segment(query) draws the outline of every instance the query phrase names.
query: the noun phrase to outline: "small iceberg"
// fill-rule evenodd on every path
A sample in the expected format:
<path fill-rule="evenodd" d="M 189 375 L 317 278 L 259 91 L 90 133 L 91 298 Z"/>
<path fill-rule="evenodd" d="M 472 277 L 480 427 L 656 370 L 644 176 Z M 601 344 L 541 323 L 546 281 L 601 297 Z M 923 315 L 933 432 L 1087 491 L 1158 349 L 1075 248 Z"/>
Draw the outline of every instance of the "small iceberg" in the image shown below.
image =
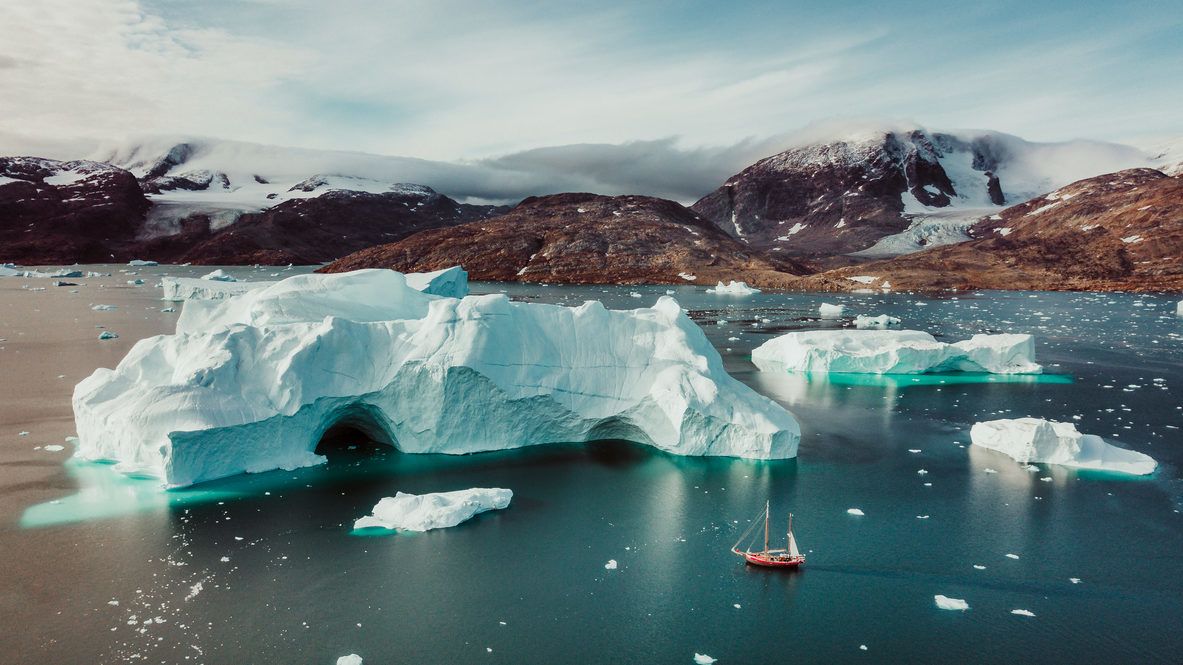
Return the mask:
<path fill-rule="evenodd" d="M 363 665 L 363 658 L 356 654 L 350 654 L 348 655 L 339 657 L 336 661 L 336 665 Z"/>
<path fill-rule="evenodd" d="M 886 315 L 872 316 L 858 315 L 855 320 L 855 329 L 887 329 L 897 327 L 901 324 L 901 319 Z"/>
<path fill-rule="evenodd" d="M 858 508 L 851 508 L 846 511 L 849 515 L 858 516 L 865 516 L 865 512 Z"/>
<path fill-rule="evenodd" d="M 354 529 L 377 528 L 419 532 L 456 526 L 483 512 L 503 509 L 509 506 L 513 494 L 511 490 L 498 488 L 473 488 L 457 491 L 417 495 L 399 492 L 393 497 L 382 498 L 375 506 L 371 515 L 355 520 Z"/>
<path fill-rule="evenodd" d="M 1013 609 L 1010 614 L 1031 617 L 1035 617 L 1035 614 L 1029 610 L 1023 609 Z"/>
<path fill-rule="evenodd" d="M 225 272 L 224 270 L 219 268 L 200 277 L 203 280 L 225 282 L 237 282 L 240 280 Z"/>
<path fill-rule="evenodd" d="M 938 594 L 933 597 L 937 608 L 944 610 L 959 611 L 964 611 L 969 609 L 967 602 L 963 599 L 952 598 Z"/>
<path fill-rule="evenodd" d="M 102 331 L 98 336 L 98 340 L 107 340 L 119 338 L 118 334 L 111 331 Z"/>
<path fill-rule="evenodd" d="M 760 290 L 749 286 L 745 282 L 732 280 L 729 284 L 725 284 L 720 280 L 714 288 L 708 288 L 705 292 L 720 295 L 746 296 L 760 293 Z"/>
<path fill-rule="evenodd" d="M 132 259 L 128 264 L 128 266 L 133 267 L 152 267 L 160 265 L 158 262 L 151 260 L 146 260 Z"/>
<path fill-rule="evenodd" d="M 819 313 L 822 318 L 838 318 L 842 316 L 845 310 L 845 306 L 840 304 L 822 303 L 819 307 Z"/>
<path fill-rule="evenodd" d="M 769 340 L 752 352 L 752 361 L 761 371 L 784 370 L 799 372 L 857 373 L 872 374 L 916 374 L 946 372 L 982 372 L 998 374 L 1039 374 L 1043 368 L 1034 362 L 1034 338 L 1025 334 L 975 335 L 970 339 L 950 344 L 938 341 L 928 333 L 912 330 L 858 330 L 843 329 L 801 331 L 788 333 Z"/>
<path fill-rule="evenodd" d="M 693 662 L 697 665 L 710 665 L 716 662 L 717 659 L 705 654 L 700 654 L 696 652 L 693 657 Z"/>
<path fill-rule="evenodd" d="M 1074 423 L 1064 423 L 1035 418 L 989 420 L 977 423 L 971 429 L 970 436 L 973 445 L 1003 453 L 1022 464 L 1043 463 L 1137 475 L 1148 475 L 1156 469 L 1158 463 L 1149 456 L 1139 452 L 1113 446 L 1098 436 L 1079 433 Z"/>

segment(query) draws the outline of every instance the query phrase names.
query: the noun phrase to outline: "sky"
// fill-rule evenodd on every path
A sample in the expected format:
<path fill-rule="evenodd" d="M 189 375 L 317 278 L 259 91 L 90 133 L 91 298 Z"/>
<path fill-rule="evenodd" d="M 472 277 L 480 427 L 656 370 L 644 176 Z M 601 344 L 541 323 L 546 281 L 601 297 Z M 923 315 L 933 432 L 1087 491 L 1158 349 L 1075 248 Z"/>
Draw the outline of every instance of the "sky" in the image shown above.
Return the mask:
<path fill-rule="evenodd" d="M 760 146 L 802 126 L 846 117 L 919 121 L 928 127 L 996 129 L 1036 140 L 1154 141 L 1183 134 L 1183 10 L 1174 2 L 998 1 L 796 3 L 787 1 L 682 2 L 409 0 L 404 2 L 296 0 L 0 0 L 0 153 L 46 140 L 116 140 L 143 135 L 195 135 L 310 148 L 358 151 L 453 161 L 512 158 L 519 153 L 572 144 L 628 144 L 636 150 L 732 151 Z"/>

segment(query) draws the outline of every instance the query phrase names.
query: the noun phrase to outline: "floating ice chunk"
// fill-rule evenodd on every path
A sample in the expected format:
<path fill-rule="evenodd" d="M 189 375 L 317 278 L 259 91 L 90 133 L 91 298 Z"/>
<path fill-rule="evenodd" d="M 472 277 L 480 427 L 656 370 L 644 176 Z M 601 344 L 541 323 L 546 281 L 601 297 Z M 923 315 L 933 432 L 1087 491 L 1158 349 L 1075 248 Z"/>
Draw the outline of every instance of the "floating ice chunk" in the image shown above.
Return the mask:
<path fill-rule="evenodd" d="M 1140 475 L 1151 474 L 1157 466 L 1155 460 L 1145 454 L 1111 445 L 1098 436 L 1079 433 L 1073 423 L 1063 423 L 1034 418 L 998 420 L 976 423 L 970 431 L 972 444 L 1000 452 L 1025 465 L 1035 462 Z"/>
<path fill-rule="evenodd" d="M 1181 301 L 1177 303 L 1176 311 L 1176 315 L 1182 317 L 1183 317 L 1183 301 Z"/>
<path fill-rule="evenodd" d="M 1013 609 L 1010 614 L 1031 617 L 1037 616 L 1032 612 L 1028 610 L 1024 609 Z"/>
<path fill-rule="evenodd" d="M 142 285 L 145 283 L 143 279 L 137 278 L 132 280 L 128 280 L 127 283 L 128 285 L 137 286 Z"/>
<path fill-rule="evenodd" d="M 985 570 L 987 567 L 983 565 L 978 564 L 974 564 L 972 567 L 976 570 Z"/>
<path fill-rule="evenodd" d="M 964 611 L 969 609 L 967 602 L 963 599 L 952 598 L 938 594 L 934 596 L 935 605 L 940 609 L 945 610 Z"/>
<path fill-rule="evenodd" d="M 104 340 L 115 339 L 119 337 L 118 334 L 111 331 L 102 331 L 98 336 L 98 340 Z"/>
<path fill-rule="evenodd" d="M 348 655 L 339 657 L 336 662 L 336 665 L 363 665 L 363 658 L 356 654 L 350 654 Z"/>
<path fill-rule="evenodd" d="M 864 512 L 858 508 L 851 508 L 846 511 L 849 515 L 859 516 L 864 516 Z"/>
<path fill-rule="evenodd" d="M 971 339 L 950 344 L 937 341 L 928 333 L 911 330 L 844 330 L 801 331 L 788 333 L 769 340 L 752 352 L 752 361 L 762 370 L 882 374 L 914 374 L 949 371 L 985 372 L 1001 374 L 1041 373 L 1042 368 L 1033 362 L 1034 342 L 1032 336 L 1023 334 L 975 335 Z"/>
<path fill-rule="evenodd" d="M 453 527 L 470 519 L 479 513 L 507 508 L 512 498 L 512 490 L 497 488 L 474 488 L 465 490 L 417 495 L 399 492 L 393 497 L 382 498 L 374 508 L 372 514 L 355 521 L 354 528 L 359 529 L 376 527 L 394 530 L 419 531 Z"/>
<path fill-rule="evenodd" d="M 103 304 L 97 304 L 90 307 L 94 311 L 113 311 L 117 309 L 117 306 L 113 305 Z"/>
<path fill-rule="evenodd" d="M 744 282 L 731 280 L 729 284 L 725 284 L 720 280 L 714 288 L 708 288 L 705 292 L 720 295 L 746 296 L 760 293 L 760 290 L 749 286 Z"/>
<path fill-rule="evenodd" d="M 1073 577 L 1068 580 L 1073 584 L 1078 584 L 1082 581 L 1081 580 L 1080 578 Z"/>
<path fill-rule="evenodd" d="M 1020 556 L 1016 554 L 1010 553 L 1005 554 L 1006 558 L 1014 559 L 1016 560 L 1020 558 Z"/>
<path fill-rule="evenodd" d="M 63 450 L 64 446 L 57 444 L 52 444 L 46 445 L 42 449 L 48 452 L 58 452 Z"/>
<path fill-rule="evenodd" d="M 181 486 L 239 473 L 298 467 L 324 462 L 314 451 L 325 431 L 343 422 L 407 453 L 469 453 L 547 443 L 623 438 L 679 454 L 729 456 L 763 459 L 795 457 L 800 428 L 788 411 L 726 374 L 720 354 L 674 300 L 663 295 L 653 307 L 614 312 L 594 301 L 575 307 L 515 302 L 501 294 L 453 299 L 424 294 L 408 287 L 402 274 L 386 269 L 296 276 L 228 300 L 188 302 L 178 320 L 177 333 L 140 340 L 114 370 L 100 369 L 75 387 L 73 402 L 82 459 L 118 461 L 122 470 L 158 476 L 169 486 Z"/>
<path fill-rule="evenodd" d="M 822 303 L 819 307 L 819 313 L 822 318 L 836 318 L 841 317 L 845 309 L 845 305 L 838 304 Z"/>
<path fill-rule="evenodd" d="M 855 323 L 856 329 L 886 329 L 896 327 L 901 324 L 901 320 L 896 317 L 885 315 L 869 316 L 860 315 L 856 316 Z"/>
<path fill-rule="evenodd" d="M 611 559 L 603 566 L 607 570 L 616 570 L 618 567 L 618 563 L 615 559 Z"/>
<path fill-rule="evenodd" d="M 200 279 L 209 281 L 230 282 L 236 282 L 240 280 L 227 273 L 222 269 L 220 268 L 201 276 Z"/>
<path fill-rule="evenodd" d="M 693 658 L 693 662 L 697 665 L 710 665 L 716 662 L 717 659 L 705 654 L 700 654 L 696 652 Z"/>
<path fill-rule="evenodd" d="M 158 262 L 150 260 L 144 260 L 134 259 L 127 264 L 132 267 L 148 267 L 159 266 Z"/>

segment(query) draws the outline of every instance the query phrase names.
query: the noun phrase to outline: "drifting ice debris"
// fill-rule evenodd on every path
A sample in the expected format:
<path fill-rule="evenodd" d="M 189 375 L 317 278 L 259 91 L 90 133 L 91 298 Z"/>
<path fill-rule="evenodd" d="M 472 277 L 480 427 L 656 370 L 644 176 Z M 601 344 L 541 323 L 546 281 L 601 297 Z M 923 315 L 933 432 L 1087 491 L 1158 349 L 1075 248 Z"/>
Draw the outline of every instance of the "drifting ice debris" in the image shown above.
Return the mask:
<path fill-rule="evenodd" d="M 98 340 L 105 340 L 114 339 L 120 337 L 116 333 L 109 331 L 102 331 L 98 336 Z"/>
<path fill-rule="evenodd" d="M 1032 612 L 1028 610 L 1024 609 L 1013 609 L 1010 614 L 1031 617 L 1037 616 Z"/>
<path fill-rule="evenodd" d="M 336 662 L 336 665 L 363 665 L 363 660 L 358 654 L 351 654 L 345 656 L 339 657 Z"/>
<path fill-rule="evenodd" d="M 136 259 L 132 260 L 128 263 L 128 266 L 135 267 L 148 267 L 159 266 L 158 262 L 150 260 L 140 260 Z"/>
<path fill-rule="evenodd" d="M 952 371 L 985 372 L 1000 374 L 1036 374 L 1042 371 L 1041 366 L 1034 363 L 1034 340 L 1029 334 L 974 335 L 971 339 L 950 344 L 937 341 L 928 333 L 911 330 L 853 330 L 845 329 L 791 332 L 769 340 L 752 352 L 752 360 L 760 370 L 784 370 L 806 372 L 889 374 L 915 374 Z"/>
<path fill-rule="evenodd" d="M 858 329 L 886 329 L 899 326 L 901 323 L 901 319 L 887 315 L 871 316 L 858 315 L 855 320 L 855 327 Z"/>
<path fill-rule="evenodd" d="M 611 559 L 603 566 L 607 570 L 616 570 L 618 567 L 618 563 L 615 559 Z"/>
<path fill-rule="evenodd" d="M 113 311 L 117 309 L 117 306 L 113 305 L 103 304 L 97 304 L 90 307 L 94 311 Z"/>
<path fill-rule="evenodd" d="M 516 302 L 501 294 L 452 299 L 425 294 L 408 287 L 404 275 L 390 270 L 363 270 L 350 273 L 296 276 L 228 300 L 188 302 L 178 320 L 177 333 L 140 340 L 114 370 L 100 368 L 74 388 L 73 404 L 79 439 L 79 458 L 117 461 L 121 470 L 158 476 L 169 486 L 181 486 L 241 473 L 305 466 L 325 461 L 313 452 L 327 429 L 349 425 L 405 453 L 469 453 L 556 442 L 625 439 L 675 453 L 768 459 L 795 457 L 800 436 L 799 425 L 787 410 L 726 374 L 720 354 L 672 298 L 662 296 L 651 308 L 612 312 L 596 301 L 574 307 Z"/>
<path fill-rule="evenodd" d="M 696 652 L 694 655 L 693 660 L 696 665 L 710 665 L 716 662 L 718 660 L 705 654 L 700 654 Z"/>
<path fill-rule="evenodd" d="M 822 318 L 836 318 L 841 317 L 845 309 L 844 305 L 838 305 L 827 303 L 822 303 L 819 307 L 819 313 Z"/>
<path fill-rule="evenodd" d="M 864 512 L 858 508 L 851 508 L 846 511 L 849 515 L 859 516 L 864 516 Z"/>
<path fill-rule="evenodd" d="M 239 280 L 227 273 L 222 269 L 219 268 L 200 277 L 200 279 L 204 280 L 226 282 L 238 282 Z"/>
<path fill-rule="evenodd" d="M 483 512 L 507 508 L 513 495 L 512 490 L 496 488 L 473 488 L 465 490 L 417 495 L 399 492 L 393 497 L 382 498 L 374 508 L 372 514 L 355 521 L 354 528 L 359 529 L 376 527 L 394 530 L 423 531 L 456 526 Z"/>
<path fill-rule="evenodd" d="M 732 280 L 726 285 L 720 280 L 714 288 L 708 288 L 705 292 L 720 295 L 727 295 L 744 296 L 756 294 L 761 292 L 760 290 L 749 286 L 744 282 Z"/>
<path fill-rule="evenodd" d="M 1098 436 L 1079 433 L 1073 423 L 1063 423 L 1034 418 L 998 420 L 976 423 L 970 431 L 972 444 L 1000 452 L 1025 465 L 1035 462 L 1140 475 L 1151 474 L 1157 466 L 1155 460 L 1145 454 L 1111 445 Z"/>
<path fill-rule="evenodd" d="M 934 596 L 935 605 L 940 609 L 945 610 L 964 611 L 969 609 L 967 602 L 963 599 L 952 598 L 939 594 Z"/>

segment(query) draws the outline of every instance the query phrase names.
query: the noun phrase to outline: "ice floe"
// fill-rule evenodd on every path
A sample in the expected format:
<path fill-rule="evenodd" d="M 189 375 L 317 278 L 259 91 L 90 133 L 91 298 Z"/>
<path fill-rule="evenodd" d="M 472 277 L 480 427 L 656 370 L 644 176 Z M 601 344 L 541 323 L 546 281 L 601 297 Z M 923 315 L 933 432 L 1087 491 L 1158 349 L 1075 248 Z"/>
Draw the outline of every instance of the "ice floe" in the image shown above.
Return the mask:
<path fill-rule="evenodd" d="M 697 665 L 710 665 L 716 662 L 717 659 L 705 654 L 700 654 L 696 652 L 693 657 L 693 662 Z"/>
<path fill-rule="evenodd" d="M 720 280 L 715 287 L 706 289 L 706 292 L 721 295 L 747 296 L 760 293 L 760 290 L 749 286 L 745 282 L 732 280 L 726 285 Z"/>
<path fill-rule="evenodd" d="M 762 370 L 784 370 L 806 372 L 860 373 L 875 374 L 915 374 L 951 371 L 984 372 L 1000 374 L 1032 374 L 1042 372 L 1042 367 L 1034 362 L 1034 339 L 1027 334 L 974 335 L 971 339 L 952 343 L 939 342 L 929 333 L 911 330 L 856 330 L 844 329 L 800 331 L 784 334 L 766 342 L 752 352 L 752 361 Z"/>
<path fill-rule="evenodd" d="M 851 508 L 846 511 L 849 515 L 858 516 L 865 516 L 865 512 L 858 508 Z"/>
<path fill-rule="evenodd" d="M 934 596 L 935 605 L 940 609 L 945 610 L 964 611 L 969 609 L 968 603 L 963 599 L 952 598 L 939 594 Z"/>
<path fill-rule="evenodd" d="M 845 305 L 838 304 L 822 303 L 819 307 L 819 315 L 823 318 L 837 318 L 842 316 L 845 309 Z"/>
<path fill-rule="evenodd" d="M 897 327 L 901 324 L 901 319 L 887 315 L 872 316 L 858 315 L 855 320 L 855 329 L 887 329 Z"/>
<path fill-rule="evenodd" d="M 336 661 L 336 665 L 363 665 L 363 658 L 356 654 L 350 654 L 348 655 L 339 657 Z"/>
<path fill-rule="evenodd" d="M 354 528 L 359 529 L 378 527 L 387 529 L 419 532 L 456 526 L 483 512 L 503 509 L 509 506 L 513 494 L 511 490 L 498 488 L 474 488 L 457 491 L 417 495 L 399 492 L 393 497 L 384 497 L 375 506 L 371 514 L 355 521 Z"/>
<path fill-rule="evenodd" d="M 1035 418 L 1004 419 L 975 423 L 970 432 L 972 444 L 1000 452 L 1025 465 L 1035 462 L 1140 475 L 1151 474 L 1157 466 L 1156 460 L 1145 454 L 1111 445 L 1099 436 L 1080 433 L 1072 423 L 1064 423 Z"/>
<path fill-rule="evenodd" d="M 795 457 L 801 430 L 790 412 L 726 374 L 720 354 L 672 298 L 662 296 L 653 307 L 615 312 L 594 301 L 576 307 L 514 302 L 503 293 L 454 299 L 425 294 L 410 288 L 402 274 L 384 269 L 337 274 L 296 276 L 224 301 L 187 301 L 174 334 L 140 340 L 115 369 L 99 369 L 75 387 L 73 402 L 81 459 L 117 461 L 121 470 L 158 476 L 167 486 L 182 486 L 239 473 L 305 466 L 325 461 L 314 451 L 326 430 L 347 425 L 405 453 L 468 453 L 555 442 L 626 439 L 678 454 L 730 456 L 762 459 Z"/>

